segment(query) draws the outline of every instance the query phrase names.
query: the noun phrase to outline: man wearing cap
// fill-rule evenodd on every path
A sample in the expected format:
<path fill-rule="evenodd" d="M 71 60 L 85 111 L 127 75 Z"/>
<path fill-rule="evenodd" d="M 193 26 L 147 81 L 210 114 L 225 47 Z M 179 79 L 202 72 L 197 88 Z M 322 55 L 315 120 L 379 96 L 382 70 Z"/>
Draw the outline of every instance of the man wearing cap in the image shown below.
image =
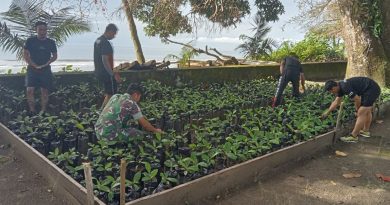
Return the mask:
<path fill-rule="evenodd" d="M 112 96 L 100 114 L 98 119 L 95 125 L 95 131 L 98 139 L 103 139 L 125 141 L 129 141 L 133 137 L 143 137 L 143 132 L 133 127 L 128 126 L 128 123 L 131 117 L 132 118 L 147 131 L 155 133 L 162 133 L 162 130 L 154 127 L 143 115 L 137 103 L 140 101 L 143 91 L 142 87 L 136 84 L 132 84 L 127 88 L 127 93 L 123 94 L 116 94 Z"/>
<path fill-rule="evenodd" d="M 53 78 L 50 64 L 57 60 L 57 47 L 55 41 L 47 37 L 47 22 L 37 21 L 35 24 L 37 35 L 27 39 L 24 46 L 23 55 L 24 59 L 27 63 L 27 72 L 25 81 L 27 89 L 27 100 L 29 108 L 30 114 L 35 114 L 36 112 L 34 94 L 35 88 L 40 88 L 41 92 L 41 112 L 45 112 L 46 110 L 49 98 L 49 92 L 52 88 L 52 84 Z"/>
<path fill-rule="evenodd" d="M 281 76 L 279 80 L 275 96 L 273 100 L 273 102 L 272 106 L 275 107 L 279 105 L 281 103 L 282 97 L 284 90 L 289 82 L 293 83 L 292 84 L 293 92 L 293 96 L 295 97 L 299 97 L 299 80 L 301 83 L 303 91 L 305 91 L 305 79 L 302 67 L 300 62 L 296 54 L 294 53 L 293 53 L 289 56 L 285 57 L 282 61 L 280 65 L 280 72 Z"/>
<path fill-rule="evenodd" d="M 352 78 L 337 82 L 333 81 L 327 81 L 325 84 L 325 90 L 330 92 L 336 95 L 336 99 L 332 102 L 328 110 L 327 110 L 322 114 L 322 118 L 326 118 L 329 114 L 331 112 L 337 108 L 340 104 L 344 95 L 346 95 L 350 98 L 354 100 L 355 107 L 357 119 L 353 130 L 351 134 L 340 138 L 344 142 L 358 142 L 358 135 L 365 137 L 370 137 L 370 133 L 369 131 L 372 119 L 372 111 L 373 105 L 379 96 L 381 91 L 379 85 L 373 80 L 369 78 L 365 77 L 354 77 Z"/>

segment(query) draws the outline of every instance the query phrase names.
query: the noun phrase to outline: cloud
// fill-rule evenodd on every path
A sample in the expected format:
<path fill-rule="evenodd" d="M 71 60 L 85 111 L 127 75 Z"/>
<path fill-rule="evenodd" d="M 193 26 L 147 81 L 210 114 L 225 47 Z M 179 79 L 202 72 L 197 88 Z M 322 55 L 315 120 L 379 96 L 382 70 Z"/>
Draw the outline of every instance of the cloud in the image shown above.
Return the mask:
<path fill-rule="evenodd" d="M 197 40 L 199 42 L 208 42 L 221 43 L 238 44 L 242 43 L 241 40 L 240 41 L 238 37 L 217 37 L 213 38 L 205 37 L 198 37 Z"/>

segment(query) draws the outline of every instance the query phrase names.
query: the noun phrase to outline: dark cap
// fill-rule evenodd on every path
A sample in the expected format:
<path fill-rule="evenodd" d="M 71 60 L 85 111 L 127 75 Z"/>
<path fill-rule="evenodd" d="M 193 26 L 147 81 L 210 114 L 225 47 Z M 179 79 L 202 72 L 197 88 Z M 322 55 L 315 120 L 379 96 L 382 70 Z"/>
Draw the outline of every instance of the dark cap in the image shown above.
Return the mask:
<path fill-rule="evenodd" d="M 136 92 L 137 92 L 142 95 L 143 95 L 144 91 L 144 89 L 141 85 L 133 83 L 129 85 L 127 89 L 127 93 L 131 94 L 130 95 Z"/>
<path fill-rule="evenodd" d="M 47 26 L 47 23 L 42 21 L 37 21 L 34 25 L 35 27 L 40 26 L 40 25 Z"/>
<path fill-rule="evenodd" d="M 330 80 L 326 82 L 324 88 L 325 91 L 330 91 L 332 88 L 337 86 L 337 82 L 333 81 L 334 80 Z"/>

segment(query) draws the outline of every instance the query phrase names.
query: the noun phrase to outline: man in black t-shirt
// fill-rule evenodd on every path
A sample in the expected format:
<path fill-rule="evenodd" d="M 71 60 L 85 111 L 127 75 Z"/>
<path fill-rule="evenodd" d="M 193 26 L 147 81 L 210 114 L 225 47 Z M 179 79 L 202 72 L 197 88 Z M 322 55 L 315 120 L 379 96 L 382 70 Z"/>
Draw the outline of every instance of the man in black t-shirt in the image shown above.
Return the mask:
<path fill-rule="evenodd" d="M 118 29 L 115 24 L 108 24 L 103 35 L 98 38 L 97 39 L 94 44 L 94 59 L 95 73 L 98 79 L 104 86 L 104 98 L 102 108 L 105 106 L 113 94 L 117 93 L 117 84 L 121 81 L 120 77 L 118 73 L 113 71 L 114 66 L 113 57 L 113 49 L 111 43 L 108 41 L 111 40 L 116 36 Z"/>
<path fill-rule="evenodd" d="M 369 131 L 372 119 L 372 111 L 373 105 L 379 96 L 381 91 L 379 85 L 373 80 L 369 78 L 365 77 L 355 77 L 338 82 L 332 81 L 327 81 L 325 84 L 325 90 L 330 92 L 336 95 L 336 99 L 332 103 L 327 111 L 322 114 L 322 118 L 328 117 L 329 113 L 336 109 L 340 104 L 344 95 L 345 95 L 354 100 L 355 107 L 357 114 L 356 113 L 357 119 L 354 128 L 351 135 L 340 138 L 343 142 L 357 142 L 359 134 L 364 137 L 370 137 Z"/>
<path fill-rule="evenodd" d="M 292 54 L 291 56 L 285 57 L 282 61 L 280 65 L 280 72 L 281 76 L 279 80 L 277 88 L 274 99 L 273 100 L 273 107 L 277 106 L 281 103 L 282 97 L 284 90 L 289 82 L 293 83 L 292 84 L 293 90 L 293 96 L 295 97 L 299 97 L 299 81 L 301 81 L 301 83 L 303 91 L 305 90 L 305 79 L 302 67 L 300 63 L 296 54 Z"/>
<path fill-rule="evenodd" d="M 35 106 L 34 91 L 36 87 L 41 87 L 41 112 L 45 112 L 48 102 L 49 90 L 52 89 L 52 84 L 53 78 L 50 64 L 57 59 L 57 48 L 54 40 L 47 38 L 47 24 L 41 21 L 37 21 L 35 25 L 37 36 L 32 37 L 28 38 L 24 46 L 24 53 L 23 51 L 24 58 L 28 65 L 27 68 L 26 80 L 27 94 L 27 99 L 29 107 L 31 114 L 36 112 Z"/>

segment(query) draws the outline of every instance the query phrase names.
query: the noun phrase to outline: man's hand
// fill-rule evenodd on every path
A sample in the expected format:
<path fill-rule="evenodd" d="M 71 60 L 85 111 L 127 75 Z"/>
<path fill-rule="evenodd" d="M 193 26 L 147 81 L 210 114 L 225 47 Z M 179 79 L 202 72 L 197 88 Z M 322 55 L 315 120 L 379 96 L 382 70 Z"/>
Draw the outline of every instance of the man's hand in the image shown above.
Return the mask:
<path fill-rule="evenodd" d="M 115 79 L 117 83 L 121 83 L 122 82 L 122 78 L 121 80 L 119 73 L 115 72 L 114 75 L 114 79 Z"/>
<path fill-rule="evenodd" d="M 321 119 L 326 119 L 328 116 L 328 112 L 324 112 L 321 116 Z"/>
<path fill-rule="evenodd" d="M 35 69 L 41 69 L 39 68 L 41 67 L 36 64 L 34 63 L 32 63 L 28 65 Z"/>
<path fill-rule="evenodd" d="M 46 63 L 45 65 L 36 66 L 35 68 L 40 70 L 41 69 L 45 67 L 46 67 Z"/>
<path fill-rule="evenodd" d="M 305 93 L 305 86 L 302 86 L 300 89 L 300 93 Z"/>
<path fill-rule="evenodd" d="M 153 132 L 156 133 L 164 134 L 164 132 L 159 128 L 158 128 Z"/>

